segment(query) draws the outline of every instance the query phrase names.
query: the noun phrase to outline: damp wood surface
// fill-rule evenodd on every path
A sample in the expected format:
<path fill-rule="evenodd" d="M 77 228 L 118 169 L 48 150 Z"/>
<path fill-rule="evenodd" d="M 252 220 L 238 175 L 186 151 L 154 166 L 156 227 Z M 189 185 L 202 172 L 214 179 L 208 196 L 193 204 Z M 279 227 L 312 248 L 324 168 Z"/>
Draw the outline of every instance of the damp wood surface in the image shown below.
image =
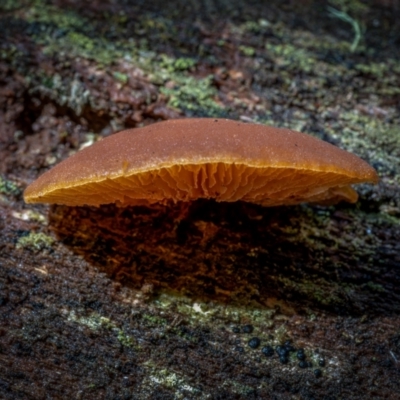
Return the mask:
<path fill-rule="evenodd" d="M 393 2 L 343 0 L 288 2 L 224 1 L 118 2 L 108 1 L 78 2 L 62 0 L 5 0 L 0 3 L 0 399 L 329 399 L 398 399 L 400 388 L 400 4 Z M 26 205 L 21 196 L 26 186 L 56 163 L 116 131 L 180 117 L 226 118 L 300 130 L 354 153 L 372 165 L 381 177 L 378 186 L 358 185 L 359 203 L 324 207 L 305 205 L 267 208 L 243 202 L 223 203 L 203 200 L 186 203 L 119 208 L 115 206 L 85 207 Z M 345 12 L 352 24 L 336 16 Z M 360 27 L 361 37 L 357 40 L 355 27 Z"/>

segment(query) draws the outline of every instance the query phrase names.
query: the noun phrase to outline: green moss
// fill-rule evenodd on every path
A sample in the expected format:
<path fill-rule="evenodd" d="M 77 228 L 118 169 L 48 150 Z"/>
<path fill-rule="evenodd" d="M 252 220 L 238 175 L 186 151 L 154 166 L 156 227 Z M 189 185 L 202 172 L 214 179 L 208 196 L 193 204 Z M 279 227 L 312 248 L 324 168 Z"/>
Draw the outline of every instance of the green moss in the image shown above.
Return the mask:
<path fill-rule="evenodd" d="M 386 87 L 382 88 L 379 90 L 379 94 L 386 96 L 395 96 L 400 94 L 400 87 L 393 86 L 391 87 Z"/>
<path fill-rule="evenodd" d="M 83 29 L 86 27 L 90 26 L 90 21 L 82 17 L 77 13 L 63 9 L 47 4 L 41 0 L 35 0 L 33 7 L 30 8 L 26 15 L 26 21 L 31 22 L 40 23 L 44 25 L 52 25 L 56 26 L 61 29 Z"/>
<path fill-rule="evenodd" d="M 169 98 L 168 104 L 174 108 L 184 111 L 187 116 L 217 117 L 225 114 L 224 107 L 216 101 L 218 92 L 212 85 L 213 78 L 211 75 L 205 78 L 197 78 L 189 76 L 179 75 L 175 75 L 173 78 L 173 86 L 169 87 L 161 87 L 160 91 Z"/>
<path fill-rule="evenodd" d="M 352 14 L 356 17 L 359 16 L 368 11 L 369 8 L 368 5 L 361 1 L 357 0 L 329 0 L 329 3 L 338 8 L 344 12 Z"/>
<path fill-rule="evenodd" d="M 371 221 L 371 223 L 375 224 L 378 226 L 382 224 L 388 225 L 391 226 L 400 226 L 400 207 L 399 207 L 395 207 L 390 205 L 384 204 L 385 205 L 381 205 L 380 210 L 379 217 L 375 220 Z M 399 206 L 400 206 L 400 202 L 399 201 Z"/>
<path fill-rule="evenodd" d="M 354 153 L 367 160 L 374 161 L 377 165 L 378 172 L 381 176 L 388 175 L 392 176 L 395 181 L 400 182 L 400 140 L 399 127 L 381 120 L 373 116 L 363 115 L 356 111 L 342 112 L 334 125 L 331 125 L 326 128 L 330 135 L 341 142 L 343 146 L 349 151 Z"/>
<path fill-rule="evenodd" d="M 212 83 L 212 76 L 197 78 L 188 75 L 188 71 L 193 70 L 198 62 L 193 58 L 187 57 L 172 58 L 164 54 L 159 56 L 147 50 L 147 44 L 142 41 L 142 48 L 136 49 L 131 41 L 108 40 L 97 34 L 97 29 L 87 20 L 72 12 L 68 12 L 43 4 L 42 7 L 34 7 L 28 14 L 28 21 L 42 24 L 52 31 L 64 32 L 60 37 L 55 38 L 53 34 L 49 34 L 46 29 L 36 34 L 34 39 L 43 46 L 43 52 L 48 55 L 57 55 L 62 54 L 94 60 L 101 65 L 109 65 L 123 59 L 127 59 L 139 66 L 149 75 L 152 82 L 161 86 L 160 91 L 169 98 L 169 105 L 190 115 L 197 116 L 222 116 L 227 112 L 217 100 L 217 92 Z M 71 103 L 72 86 L 68 91 L 68 83 L 62 82 L 61 86 L 54 81 L 54 77 L 42 73 L 40 83 L 43 88 L 48 89 L 58 98 L 65 98 L 67 102 Z M 79 115 L 84 103 L 89 100 L 85 90 L 80 90 L 79 82 L 73 81 L 70 85 L 74 84 L 75 91 L 79 96 L 79 101 L 73 100 L 72 108 L 76 110 Z M 161 32 L 165 27 L 165 21 L 155 21 L 151 19 L 145 19 L 143 23 L 155 27 Z M 128 78 L 125 74 L 116 71 L 113 76 L 122 83 L 126 83 Z M 166 82 L 171 82 L 170 86 L 165 86 Z"/>
<path fill-rule="evenodd" d="M 56 40 L 58 41 L 51 41 L 46 43 L 43 49 L 44 54 L 50 55 L 54 55 L 59 52 L 68 53 L 72 55 L 90 59 L 97 61 L 100 65 L 109 65 L 116 61 L 124 56 L 125 52 L 119 49 L 118 48 L 116 43 L 111 43 L 101 38 L 92 38 L 82 33 L 76 32 L 69 32 L 63 37 Z"/>
<path fill-rule="evenodd" d="M 267 20 L 263 19 L 259 19 L 258 21 L 251 20 L 247 21 L 240 26 L 240 29 L 245 32 L 253 33 L 254 34 L 258 34 L 262 32 L 268 27 L 271 25 Z"/>
<path fill-rule="evenodd" d="M 79 79 L 65 78 L 63 81 L 59 74 L 49 75 L 44 71 L 38 71 L 35 77 L 35 86 L 31 93 L 39 92 L 44 93 L 55 101 L 61 105 L 66 105 L 75 111 L 76 115 L 80 115 L 85 105 L 91 102 L 90 93 L 87 89 L 84 83 L 82 83 Z"/>
<path fill-rule="evenodd" d="M 113 77 L 117 80 L 123 84 L 126 84 L 128 81 L 128 76 L 125 74 L 121 73 L 117 71 L 116 71 L 114 72 L 113 73 Z"/>
<path fill-rule="evenodd" d="M 9 12 L 17 9 L 23 6 L 24 5 L 24 1 L 20 0 L 2 0 L 0 4 L 0 11 L 5 12 Z"/>
<path fill-rule="evenodd" d="M 76 315 L 75 311 L 71 311 L 67 317 L 68 321 L 72 321 L 79 324 L 86 326 L 90 329 L 94 331 L 99 331 L 102 329 L 113 331 L 116 335 L 119 342 L 122 346 L 127 347 L 139 349 L 136 340 L 121 329 L 111 320 L 96 313 L 91 314 L 87 317 L 81 316 Z"/>
<path fill-rule="evenodd" d="M 195 301 L 183 296 L 177 296 L 172 294 L 162 293 L 155 302 L 158 308 L 168 310 L 172 307 L 192 326 L 212 324 L 212 325 L 219 324 L 222 326 L 229 324 L 251 323 L 255 326 L 266 328 L 272 327 L 275 324 L 273 318 L 277 310 L 266 307 L 262 308 L 247 307 L 245 306 L 241 307 L 233 305 L 210 302 L 204 302 L 199 300 Z"/>
<path fill-rule="evenodd" d="M 144 394 L 150 386 L 154 391 L 154 386 L 160 386 L 174 391 L 174 399 L 201 398 L 206 398 L 201 395 L 202 391 L 189 383 L 189 378 L 170 370 L 166 368 L 161 368 L 150 361 L 143 365 L 147 372 L 145 380 L 142 383 Z"/>
<path fill-rule="evenodd" d="M 371 281 L 366 284 L 366 286 L 367 288 L 374 292 L 378 293 L 382 293 L 386 292 L 386 291 L 383 286 L 374 282 Z"/>
<path fill-rule="evenodd" d="M 115 325 L 111 321 L 110 319 L 99 315 L 95 313 L 87 317 L 79 316 L 76 315 L 75 311 L 71 311 L 68 316 L 68 320 L 84 325 L 94 331 L 98 331 L 102 328 L 109 329 L 114 329 Z"/>
<path fill-rule="evenodd" d="M 135 339 L 131 336 L 127 335 L 123 330 L 118 330 L 117 333 L 117 338 L 121 345 L 125 347 L 131 347 L 129 348 L 135 347 L 136 343 Z"/>
<path fill-rule="evenodd" d="M 184 57 L 176 58 L 168 57 L 167 55 L 163 54 L 162 53 L 161 58 L 159 65 L 160 67 L 165 69 L 166 70 L 170 73 L 174 73 L 178 71 L 186 71 L 192 69 L 198 63 L 192 58 Z"/>
<path fill-rule="evenodd" d="M 142 314 L 142 319 L 149 322 L 150 324 L 154 325 L 159 326 L 167 324 L 167 320 L 156 315 L 146 314 Z"/>
<path fill-rule="evenodd" d="M 77 49 L 84 54 L 91 54 L 97 46 L 95 40 L 94 40 L 83 34 L 76 32 L 69 32 L 66 37 L 68 41 L 72 48 Z"/>
<path fill-rule="evenodd" d="M 6 179 L 0 175 L 0 194 L 3 194 L 7 196 L 17 196 L 21 195 L 22 191 L 21 190 L 15 183 L 11 181 Z"/>
<path fill-rule="evenodd" d="M 386 63 L 371 63 L 367 64 L 357 64 L 355 67 L 356 70 L 361 72 L 365 74 L 370 74 L 380 78 L 385 76 L 384 75 L 388 72 L 388 67 Z"/>
<path fill-rule="evenodd" d="M 253 47 L 241 45 L 240 47 L 239 45 L 239 49 L 243 55 L 250 57 L 252 57 L 254 56 L 256 52 L 254 48 Z"/>
<path fill-rule="evenodd" d="M 305 71 L 303 72 L 309 73 L 315 69 L 316 64 L 316 60 L 313 56 L 311 52 L 288 43 L 276 44 L 267 43 L 266 46 L 267 53 L 274 59 L 276 65 L 280 66 L 279 67 L 291 70 L 295 69 Z"/>
<path fill-rule="evenodd" d="M 16 246 L 18 248 L 27 248 L 38 251 L 46 249 L 51 249 L 54 242 L 53 238 L 41 232 L 38 233 L 30 232 L 28 236 L 24 236 L 18 239 Z"/>
<path fill-rule="evenodd" d="M 49 55 L 53 55 L 68 54 L 72 56 L 92 59 L 103 65 L 109 65 L 117 59 L 124 56 L 126 52 L 119 49 L 119 42 L 115 43 L 104 39 L 97 34 L 98 30 L 90 21 L 71 11 L 62 10 L 54 6 L 47 5 L 41 1 L 37 1 L 37 5 L 33 7 L 27 12 L 26 19 L 28 22 L 41 25 L 42 29 L 37 31 L 32 37 L 36 42 L 42 45 L 43 53 Z"/>

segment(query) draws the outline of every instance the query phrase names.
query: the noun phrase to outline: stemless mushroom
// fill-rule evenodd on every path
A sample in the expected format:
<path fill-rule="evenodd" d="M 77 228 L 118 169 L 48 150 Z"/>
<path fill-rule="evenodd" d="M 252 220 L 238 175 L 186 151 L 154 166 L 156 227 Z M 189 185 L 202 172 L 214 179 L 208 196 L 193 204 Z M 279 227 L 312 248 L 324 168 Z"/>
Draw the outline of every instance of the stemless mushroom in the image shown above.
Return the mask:
<path fill-rule="evenodd" d="M 201 198 L 209 198 L 228 202 L 240 200 L 268 206 L 296 204 L 304 202 L 333 203 L 341 200 L 356 202 L 358 195 L 350 185 L 363 182 L 377 183 L 378 179 L 376 171 L 364 161 L 354 155 L 304 133 L 256 124 L 249 124 L 223 119 L 181 119 L 162 122 L 141 128 L 126 130 L 106 138 L 75 154 L 42 175 L 25 190 L 24 197 L 27 203 L 39 202 L 72 205 L 97 205 L 115 203 L 121 206 L 173 201 L 189 201 Z"/>

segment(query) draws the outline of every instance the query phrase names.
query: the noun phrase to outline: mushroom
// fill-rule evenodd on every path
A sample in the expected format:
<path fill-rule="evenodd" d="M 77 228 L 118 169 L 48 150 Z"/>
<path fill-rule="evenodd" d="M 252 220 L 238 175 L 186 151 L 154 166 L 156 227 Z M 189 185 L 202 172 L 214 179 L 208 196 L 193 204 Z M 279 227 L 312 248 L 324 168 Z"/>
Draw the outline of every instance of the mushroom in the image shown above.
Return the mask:
<path fill-rule="evenodd" d="M 185 201 L 206 198 L 229 202 L 240 200 L 260 204 L 264 206 L 290 205 L 305 202 L 332 204 L 342 200 L 356 203 L 358 195 L 350 185 L 365 182 L 375 183 L 379 180 L 376 171 L 364 161 L 354 155 L 304 133 L 257 124 L 250 124 L 224 119 L 173 119 L 141 128 L 125 130 L 95 143 L 73 155 L 42 175 L 25 189 L 24 196 L 26 203 L 53 203 L 73 206 L 115 203 L 120 206 Z"/>

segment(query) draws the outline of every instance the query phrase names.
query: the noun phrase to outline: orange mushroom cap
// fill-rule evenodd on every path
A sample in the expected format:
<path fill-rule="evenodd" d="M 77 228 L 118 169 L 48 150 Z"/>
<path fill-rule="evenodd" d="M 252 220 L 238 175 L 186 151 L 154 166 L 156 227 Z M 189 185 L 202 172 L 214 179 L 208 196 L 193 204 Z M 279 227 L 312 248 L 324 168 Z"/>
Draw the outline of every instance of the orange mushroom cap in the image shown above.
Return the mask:
<path fill-rule="evenodd" d="M 98 205 L 110 203 L 121 205 L 150 204 L 155 202 L 189 201 L 201 198 L 212 198 L 218 201 L 232 201 L 241 200 L 269 206 L 307 202 L 333 203 L 342 200 L 353 202 L 357 201 L 357 194 L 349 185 L 364 182 L 376 183 L 378 179 L 376 171 L 364 161 L 354 155 L 304 133 L 262 125 L 245 123 L 224 119 L 173 119 L 141 128 L 126 130 L 101 140 L 73 155 L 42 175 L 25 190 L 24 197 L 26 202 L 54 203 L 74 206 L 79 205 Z"/>

